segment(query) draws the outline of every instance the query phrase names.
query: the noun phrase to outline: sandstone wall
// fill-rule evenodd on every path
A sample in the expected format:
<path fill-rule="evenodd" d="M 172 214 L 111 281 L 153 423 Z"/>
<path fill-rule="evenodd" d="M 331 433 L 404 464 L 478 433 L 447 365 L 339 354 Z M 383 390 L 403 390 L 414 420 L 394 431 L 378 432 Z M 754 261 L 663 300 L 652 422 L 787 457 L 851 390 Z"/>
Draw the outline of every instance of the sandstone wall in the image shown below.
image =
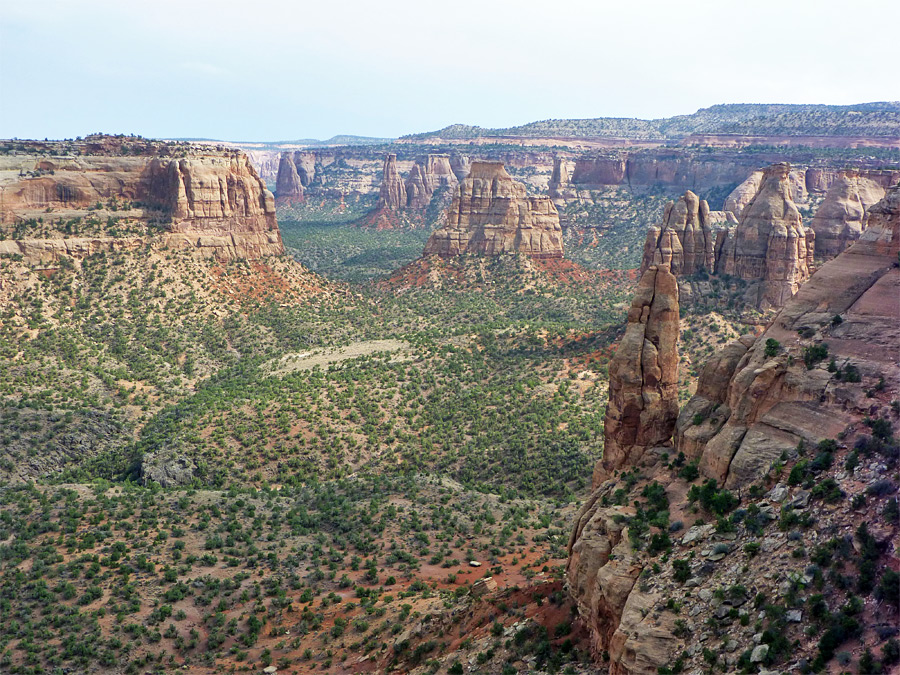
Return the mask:
<path fill-rule="evenodd" d="M 434 232 L 425 247 L 424 255 L 454 256 L 469 253 L 496 255 L 504 253 L 523 253 L 540 258 L 562 257 L 562 234 L 557 210 L 549 197 L 527 197 L 524 185 L 513 180 L 499 162 L 476 162 L 472 163 L 469 175 L 459 187 L 448 212 L 446 224 Z"/>
<path fill-rule="evenodd" d="M 198 248 L 222 248 L 222 256 L 257 257 L 261 255 L 284 253 L 275 215 L 274 199 L 244 154 L 231 150 L 217 150 L 209 147 L 154 143 L 140 156 L 125 156 L 114 154 L 87 154 L 91 148 L 80 146 L 78 155 L 19 154 L 0 157 L 0 222 L 7 231 L 14 230 L 15 224 L 39 218 L 49 221 L 83 218 L 92 214 L 126 218 L 139 223 L 154 223 L 164 229 L 170 242 L 191 242 Z M 127 210 L 106 212 L 110 199 Z M 68 246 L 62 242 L 37 246 L 44 249 Z M 119 146 L 113 145 L 107 152 L 113 153 Z M 83 244 L 72 243 L 73 251 Z"/>
<path fill-rule="evenodd" d="M 701 472 L 730 488 L 742 488 L 765 474 L 784 452 L 791 457 L 800 441 L 810 444 L 837 437 L 855 417 L 867 415 L 872 401 L 861 396 L 861 387 L 846 387 L 829 372 L 824 361 L 807 368 L 802 356 L 809 345 L 827 345 L 828 355 L 840 363 L 853 363 L 863 376 L 880 377 L 895 383 L 900 381 L 900 269 L 895 265 L 900 247 L 900 187 L 894 187 L 870 210 L 869 225 L 856 243 L 832 261 L 825 263 L 785 306 L 767 330 L 752 343 L 746 337 L 728 347 L 702 371 L 697 393 L 682 411 L 677 422 L 676 447 L 689 458 L 698 460 Z M 765 349 L 769 340 L 778 345 L 774 352 Z M 703 424 L 693 424 L 698 414 Z"/>

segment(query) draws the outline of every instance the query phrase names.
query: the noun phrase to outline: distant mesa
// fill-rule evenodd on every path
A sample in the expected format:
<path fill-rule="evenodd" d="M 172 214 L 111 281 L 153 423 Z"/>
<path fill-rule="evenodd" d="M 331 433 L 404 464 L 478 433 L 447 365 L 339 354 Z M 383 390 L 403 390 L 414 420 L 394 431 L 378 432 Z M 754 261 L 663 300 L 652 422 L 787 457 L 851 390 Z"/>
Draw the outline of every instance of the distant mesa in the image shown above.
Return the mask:
<path fill-rule="evenodd" d="M 460 185 L 448 212 L 446 224 L 434 232 L 426 244 L 424 255 L 457 256 L 472 253 L 492 256 L 507 253 L 522 253 L 535 258 L 559 258 L 563 256 L 562 233 L 557 210 L 550 196 L 527 196 L 525 186 L 514 180 L 506 171 L 502 162 L 473 161 L 468 177 Z"/>

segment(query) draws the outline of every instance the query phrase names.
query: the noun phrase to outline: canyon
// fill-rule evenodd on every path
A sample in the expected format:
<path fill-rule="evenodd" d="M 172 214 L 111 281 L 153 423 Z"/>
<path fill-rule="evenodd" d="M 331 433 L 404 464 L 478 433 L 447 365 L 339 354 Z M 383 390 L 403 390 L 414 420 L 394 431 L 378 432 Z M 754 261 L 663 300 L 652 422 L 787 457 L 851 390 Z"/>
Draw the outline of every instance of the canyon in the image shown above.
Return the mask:
<path fill-rule="evenodd" d="M 823 536 L 841 535 L 860 550 L 864 545 L 885 551 L 899 523 L 881 516 L 881 506 L 855 496 L 856 511 L 831 506 L 849 495 L 872 494 L 885 469 L 870 448 L 881 446 L 866 433 L 880 424 L 891 427 L 898 415 L 888 404 L 900 387 L 900 302 L 897 255 L 900 250 L 900 186 L 894 186 L 870 209 L 868 227 L 848 249 L 820 267 L 786 302 L 767 329 L 756 337 L 746 335 L 718 352 L 704 367 L 696 391 L 675 420 L 671 412 L 673 396 L 660 396 L 661 363 L 678 363 L 677 340 L 639 340 L 642 335 L 662 335 L 671 331 L 671 316 L 678 317 L 677 286 L 664 274 L 668 310 L 654 313 L 650 290 L 659 287 L 660 266 L 648 266 L 639 284 L 626 330 L 610 369 L 610 401 L 605 431 L 606 450 L 594 473 L 593 491 L 577 516 L 569 544 L 568 588 L 591 632 L 595 653 L 609 659 L 610 674 L 653 673 L 677 662 L 680 669 L 699 665 L 700 650 L 693 638 L 702 629 L 701 642 L 720 635 L 727 650 L 714 656 L 726 666 L 769 666 L 776 652 L 794 668 L 821 668 L 835 653 L 827 636 L 816 646 L 796 640 L 792 652 L 777 644 L 776 631 L 793 636 L 805 611 L 795 593 L 808 594 L 805 555 L 775 555 L 785 535 L 764 532 L 781 507 L 781 523 L 814 523 Z M 790 202 L 787 166 L 763 175 L 764 210 L 749 203 L 750 218 L 777 215 L 797 225 Z M 745 603 L 754 593 L 788 608 L 787 621 L 767 611 L 768 632 L 747 627 Z M 668 525 L 669 514 L 695 513 L 699 510 L 718 518 L 717 524 L 700 521 L 670 542 L 670 534 L 682 528 Z M 668 573 L 654 560 L 662 546 L 675 561 Z M 744 523 L 726 515 L 749 497 L 750 507 L 740 510 Z M 861 645 L 872 627 L 854 624 Z M 793 465 L 787 484 L 779 471 L 782 461 Z M 807 448 L 819 449 L 815 460 L 802 459 Z M 691 608 L 688 617 L 676 618 L 682 603 Z M 873 605 L 870 621 L 887 616 Z M 834 455 L 847 461 L 839 468 L 831 468 Z M 698 477 L 707 480 L 702 489 L 689 483 Z M 825 598 L 838 591 L 827 585 Z M 866 453 L 865 467 L 857 462 Z"/>

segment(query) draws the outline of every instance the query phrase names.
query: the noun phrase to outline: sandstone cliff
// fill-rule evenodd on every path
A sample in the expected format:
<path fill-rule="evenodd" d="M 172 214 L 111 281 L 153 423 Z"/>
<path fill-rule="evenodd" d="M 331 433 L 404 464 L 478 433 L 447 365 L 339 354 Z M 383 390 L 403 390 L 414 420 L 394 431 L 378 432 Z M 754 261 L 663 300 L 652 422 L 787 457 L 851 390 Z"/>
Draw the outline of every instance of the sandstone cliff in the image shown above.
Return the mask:
<path fill-rule="evenodd" d="M 552 198 L 560 200 L 565 200 L 574 199 L 577 195 L 576 190 L 572 187 L 569 174 L 567 161 L 561 157 L 554 157 L 553 169 L 548 184 L 549 193 Z"/>
<path fill-rule="evenodd" d="M 276 206 L 284 204 L 292 204 L 304 201 L 304 194 L 303 185 L 290 153 L 283 153 L 280 158 L 276 180 L 276 187 L 275 200 Z"/>
<path fill-rule="evenodd" d="M 382 181 L 379 195 L 378 208 L 393 211 L 397 211 L 406 206 L 407 200 L 406 188 L 400 177 L 397 167 L 396 154 L 390 153 L 385 156 L 382 174 Z"/>
<path fill-rule="evenodd" d="M 739 219 L 745 207 L 753 200 L 760 188 L 763 181 L 764 170 L 758 170 L 753 172 L 729 194 L 724 203 L 724 210 L 732 212 Z M 808 199 L 808 192 L 806 182 L 806 170 L 792 169 L 788 175 L 788 181 L 792 201 L 796 204 L 804 204 Z"/>
<path fill-rule="evenodd" d="M 698 198 L 693 192 L 687 191 L 682 197 L 666 206 L 661 224 L 650 228 L 646 238 L 641 266 L 642 273 L 654 264 L 668 264 L 673 274 L 681 276 L 688 276 L 696 274 L 702 270 L 708 273 L 715 271 L 715 233 L 707 202 Z M 716 220 L 722 223 L 728 217 Z"/>
<path fill-rule="evenodd" d="M 821 268 L 785 306 L 768 329 L 754 343 L 745 338 L 732 345 L 703 369 L 697 392 L 678 417 L 677 448 L 689 458 L 698 460 L 701 473 L 729 487 L 741 487 L 761 477 L 783 453 L 792 455 L 801 441 L 810 444 L 838 436 L 852 420 L 852 413 L 867 414 L 870 405 L 857 389 L 848 387 L 825 367 L 824 355 L 838 364 L 851 364 L 863 378 L 881 378 L 896 382 L 900 379 L 900 273 L 896 264 L 900 245 L 900 187 L 893 187 L 870 211 L 869 227 L 857 243 Z M 693 419 L 704 419 L 702 424 L 694 424 Z"/>
<path fill-rule="evenodd" d="M 78 255 L 111 248 L 127 249 L 145 244 L 196 249 L 205 255 L 229 258 L 280 254 L 284 251 L 275 216 L 274 200 L 245 155 L 237 151 L 210 147 L 144 141 L 139 147 L 125 146 L 126 139 L 111 137 L 91 137 L 80 143 L 34 143 L 25 147 L 33 151 L 0 156 L 0 224 L 8 237 L 22 230 L 27 233 L 3 245 L 28 257 L 34 252 L 41 259 L 59 254 Z M 68 236 L 68 230 L 89 227 L 101 231 L 94 237 Z M 137 237 L 115 234 L 120 228 L 142 233 Z M 32 229 L 50 237 L 27 235 Z"/>
<path fill-rule="evenodd" d="M 868 209 L 883 198 L 886 190 L 874 180 L 861 176 L 859 170 L 846 170 L 840 172 L 837 178 L 828 189 L 824 200 L 816 212 L 810 224 L 816 236 L 815 249 L 817 257 L 829 259 L 839 254 L 857 239 L 864 228 Z"/>
<path fill-rule="evenodd" d="M 654 674 L 662 667 L 697 673 L 715 660 L 727 669 L 823 670 L 835 654 L 825 627 L 809 616 L 814 599 L 824 597 L 835 613 L 860 591 L 843 583 L 841 573 L 855 570 L 853 563 L 830 557 L 829 540 L 861 551 L 860 522 L 869 525 L 872 578 L 895 564 L 896 516 L 886 516 L 896 487 L 887 479 L 896 465 L 896 398 L 900 385 L 900 185 L 869 211 L 869 226 L 854 245 L 815 272 L 759 338 L 743 337 L 716 354 L 703 369 L 697 391 L 676 422 L 676 453 L 622 451 L 616 443 L 634 441 L 608 420 L 603 462 L 623 470 L 615 477 L 607 469 L 595 474 L 593 492 L 576 517 L 570 540 L 566 574 L 568 589 L 591 633 L 593 653 L 607 661 L 612 675 Z M 864 646 L 884 644 L 876 630 L 860 625 L 857 635 L 836 638 L 848 660 L 861 659 Z M 865 601 L 870 623 L 896 622 L 896 610 Z M 633 374 L 644 363 L 644 356 L 624 341 L 618 350 Z M 621 391 L 625 390 L 610 367 L 610 409 L 621 409 Z M 834 573 L 817 581 L 809 559 L 827 560 Z M 781 614 L 747 604 L 751 598 L 766 598 Z M 702 514 L 702 519 L 677 536 L 690 512 Z M 802 537 L 787 533 L 785 529 L 809 528 Z M 633 378 L 632 399 L 637 401 L 637 380 Z"/>
<path fill-rule="evenodd" d="M 638 284 L 628 316 L 625 333 L 609 366 L 609 400 L 605 421 L 605 441 L 603 458 L 594 471 L 593 486 L 597 487 L 603 479 L 622 467 L 638 464 L 644 453 L 670 439 L 678 412 L 678 358 L 679 312 L 677 280 L 667 265 L 652 265 L 644 272 Z"/>
<path fill-rule="evenodd" d="M 449 156 L 443 155 L 429 154 L 422 163 L 417 161 L 411 170 L 406 182 L 407 206 L 412 209 L 426 209 L 430 204 L 435 192 L 440 188 L 454 189 L 459 183 L 451 165 Z"/>
<path fill-rule="evenodd" d="M 432 234 L 425 247 L 424 255 L 454 256 L 469 253 L 496 255 L 504 253 L 524 253 L 537 258 L 562 258 L 562 234 L 557 211 L 549 197 L 528 197 L 524 185 L 513 180 L 501 163 L 474 161 L 467 179 L 460 185 L 448 212 L 447 223 Z"/>
<path fill-rule="evenodd" d="M 802 225 L 800 214 L 793 200 L 790 178 L 790 166 L 786 164 L 774 164 L 764 171 L 759 190 L 744 210 L 737 226 L 721 233 L 716 244 L 716 274 L 727 275 L 749 282 L 746 298 L 751 304 L 763 309 L 782 307 L 809 276 L 812 259 L 812 244 L 813 233 Z"/>

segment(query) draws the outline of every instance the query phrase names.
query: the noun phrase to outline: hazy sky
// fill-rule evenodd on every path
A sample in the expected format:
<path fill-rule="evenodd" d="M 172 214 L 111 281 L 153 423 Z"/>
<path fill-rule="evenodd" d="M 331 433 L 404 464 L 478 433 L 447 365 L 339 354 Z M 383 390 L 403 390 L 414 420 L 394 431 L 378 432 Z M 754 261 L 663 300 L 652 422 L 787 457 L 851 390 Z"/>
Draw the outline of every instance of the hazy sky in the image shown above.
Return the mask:
<path fill-rule="evenodd" d="M 617 0 L 503 0 L 319 0 L 1 0 L 0 5 L 0 137 L 72 137 L 98 131 L 160 137 L 205 137 L 234 140 L 278 140 L 327 137 L 341 133 L 392 136 L 435 129 L 456 122 L 493 126 L 509 126 L 546 118 L 615 116 L 653 118 L 693 112 L 698 108 L 725 102 L 849 103 L 900 99 L 897 44 L 900 12 L 899 0 Z"/>

